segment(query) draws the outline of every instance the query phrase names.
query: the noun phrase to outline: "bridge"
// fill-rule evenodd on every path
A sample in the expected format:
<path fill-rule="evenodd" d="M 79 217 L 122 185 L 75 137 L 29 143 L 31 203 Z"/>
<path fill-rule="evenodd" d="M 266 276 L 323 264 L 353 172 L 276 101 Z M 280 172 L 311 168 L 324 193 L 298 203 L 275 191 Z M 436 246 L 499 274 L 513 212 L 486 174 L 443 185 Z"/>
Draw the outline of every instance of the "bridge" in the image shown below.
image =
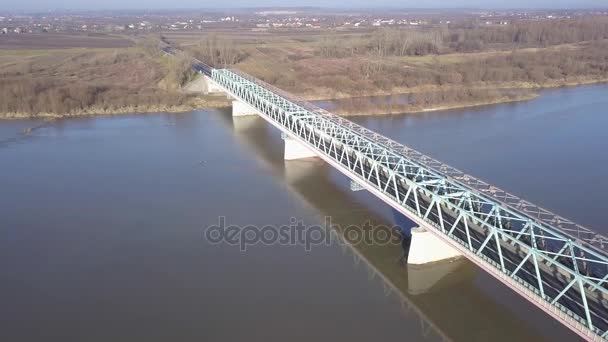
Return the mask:
<path fill-rule="evenodd" d="M 367 271 L 369 281 L 379 285 L 386 296 L 401 303 L 404 314 L 410 322 L 420 324 L 409 335 L 411 340 L 448 341 L 469 340 L 484 340 L 487 336 L 487 331 L 510 332 L 510 338 L 519 342 L 539 339 L 542 333 L 530 330 L 530 325 L 521 321 L 526 318 L 513 315 L 510 310 L 499 310 L 502 304 L 494 299 L 490 293 L 478 290 L 474 268 L 460 260 L 456 262 L 445 262 L 423 267 L 407 267 L 408 271 L 403 271 L 403 265 L 397 262 L 397 254 L 391 254 L 387 264 L 385 246 L 360 246 L 350 244 L 348 239 L 336 229 L 328 229 L 332 236 L 332 242 L 338 245 L 345 256 L 351 255 L 354 267 Z M 257 115 L 233 118 L 222 113 L 218 118 L 225 128 L 234 132 L 237 140 L 262 168 L 276 177 L 290 194 L 321 217 L 332 217 L 332 221 L 343 228 L 369 221 L 389 225 L 390 216 L 375 208 L 361 209 L 361 202 L 349 193 L 348 182 L 336 182 L 330 171 L 332 167 L 319 160 L 303 159 L 299 162 L 282 162 L 284 146 L 278 142 L 273 128 Z M 411 223 L 401 215 L 391 210 L 403 227 L 410 227 Z M 480 307 L 463 316 L 461 311 L 463 307 Z M 480 320 L 487 322 L 483 329 L 478 329 Z M 458 297 L 449 296 L 457 291 Z M 449 305 L 443 305 L 444 301 L 449 301 Z"/>
<path fill-rule="evenodd" d="M 319 157 L 348 177 L 359 187 L 370 192 L 421 227 L 434 238 L 436 260 L 453 256 L 455 252 L 464 256 L 516 292 L 588 341 L 605 341 L 608 337 L 608 238 L 507 192 L 343 118 L 333 114 L 237 70 L 212 68 L 199 61 L 194 61 L 193 68 L 202 74 L 210 92 L 224 92 L 233 98 L 233 115 L 258 115 L 280 130 L 285 141 L 285 159 Z"/>

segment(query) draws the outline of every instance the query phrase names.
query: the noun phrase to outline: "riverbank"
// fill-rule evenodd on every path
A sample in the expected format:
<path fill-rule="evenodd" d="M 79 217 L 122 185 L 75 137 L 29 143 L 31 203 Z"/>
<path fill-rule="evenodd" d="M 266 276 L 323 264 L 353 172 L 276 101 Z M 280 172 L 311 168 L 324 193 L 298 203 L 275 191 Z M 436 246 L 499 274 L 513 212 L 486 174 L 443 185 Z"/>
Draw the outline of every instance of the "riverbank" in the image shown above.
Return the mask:
<path fill-rule="evenodd" d="M 181 105 L 154 105 L 126 106 L 117 108 L 109 109 L 98 108 L 92 107 L 84 110 L 74 111 L 68 113 L 62 114 L 50 112 L 30 113 L 16 112 L 0 113 L 0 119 L 32 119 L 36 118 L 41 119 L 56 119 L 100 115 L 106 115 L 141 114 L 145 113 L 168 112 L 173 113 L 188 112 L 199 109 L 208 108 L 218 108 L 230 106 L 230 101 L 224 97 L 218 96 L 203 96 L 192 99 L 189 103 Z"/>
<path fill-rule="evenodd" d="M 474 92 L 488 92 L 484 98 L 472 100 L 451 101 L 441 98 L 442 92 L 454 91 L 456 87 L 421 87 L 404 93 L 402 89 L 395 89 L 396 93 L 389 93 L 384 91 L 368 92 L 362 96 L 352 96 L 352 94 L 331 94 L 335 96 L 303 94 L 299 96 L 308 101 L 329 103 L 329 111 L 342 116 L 412 114 L 454 109 L 483 106 L 526 101 L 537 98 L 542 90 L 602 83 L 608 83 L 608 78 L 591 80 L 587 79 L 565 82 L 556 82 L 545 84 L 541 87 L 537 85 L 521 83 L 515 83 L 496 85 L 492 88 L 481 86 L 459 89 L 470 95 Z M 17 112 L 0 113 L 0 119 L 30 119 L 34 118 L 53 119 L 99 115 L 119 115 L 124 114 L 166 112 L 177 113 L 206 108 L 218 108 L 231 106 L 231 102 L 223 96 L 211 95 L 200 95 L 190 100 L 188 104 L 174 105 L 150 105 L 128 106 L 112 109 L 108 109 L 92 107 L 88 109 L 61 114 L 50 112 L 31 113 Z M 427 104 L 411 103 L 411 97 L 426 97 Z"/>
<path fill-rule="evenodd" d="M 421 113 L 454 109 L 484 106 L 526 101 L 537 98 L 541 94 L 537 93 L 530 93 L 532 94 L 523 95 L 513 98 L 506 97 L 484 101 L 468 102 L 453 104 L 448 104 L 432 107 L 426 107 L 406 106 L 396 105 L 390 108 L 380 107 L 376 107 L 357 109 L 344 109 L 338 108 L 331 111 L 334 113 L 343 116 L 374 115 L 414 114 Z"/>
<path fill-rule="evenodd" d="M 522 82 L 506 82 L 502 83 L 496 82 L 480 83 L 469 85 L 447 85 L 443 86 L 431 85 L 423 85 L 410 88 L 406 87 L 396 87 L 389 90 L 376 89 L 357 92 L 342 92 L 332 88 L 319 88 L 314 92 L 310 92 L 306 91 L 298 92 L 298 96 L 308 101 L 321 101 L 382 96 L 421 94 L 430 92 L 447 91 L 457 89 L 480 90 L 490 91 L 495 90 L 518 90 L 539 91 L 564 87 L 573 87 L 593 84 L 608 83 L 608 77 L 601 77 L 599 78 L 585 78 L 538 83 Z"/>
<path fill-rule="evenodd" d="M 158 39 L 153 37 L 137 38 L 133 46 L 124 47 L 123 41 L 119 39 L 115 45 L 108 43 L 102 47 L 92 48 L 69 47 L 63 48 L 44 48 L 34 44 L 25 49 L 15 48 L 9 46 L 0 51 L 0 118 L 56 118 L 92 115 L 110 115 L 128 113 L 157 112 L 164 111 L 175 112 L 190 111 L 195 109 L 224 106 L 224 102 L 183 91 L 183 85 L 196 77 L 188 59 L 184 57 L 166 57 L 159 47 Z M 71 36 L 61 41 L 66 44 L 71 42 L 76 46 L 87 45 L 88 37 Z"/>
<path fill-rule="evenodd" d="M 424 97 L 430 94 L 440 94 L 456 90 L 456 87 L 421 87 L 412 91 L 404 91 L 396 88 L 394 93 L 388 93 L 383 91 L 375 92 L 369 92 L 361 96 L 353 96 L 349 94 L 338 94 L 332 97 L 325 95 L 302 95 L 301 97 L 309 101 L 330 103 L 330 111 L 341 116 L 411 114 L 454 109 L 528 101 L 539 97 L 541 91 L 566 87 L 572 87 L 595 84 L 608 83 L 608 77 L 599 79 L 584 79 L 568 81 L 547 83 L 542 85 L 526 83 L 495 84 L 492 88 L 486 85 L 457 89 L 466 94 L 472 92 L 488 92 L 483 98 L 455 101 L 445 101 L 431 97 L 431 103 L 423 104 L 410 103 L 407 98 Z M 404 100 L 409 102 L 403 104 Z"/>
<path fill-rule="evenodd" d="M 310 37 L 306 42 L 299 37 L 287 37 L 276 40 L 260 37 L 265 44 L 262 50 L 255 44 L 235 40 L 233 45 L 245 52 L 243 59 L 234 64 L 235 67 L 272 85 L 310 101 L 317 101 L 401 95 L 418 97 L 413 105 L 405 106 L 401 103 L 382 108 L 374 104 L 366 114 L 387 114 L 407 112 L 420 112 L 439 109 L 466 107 L 528 100 L 543 89 L 608 82 L 608 71 L 604 65 L 608 54 L 608 40 L 581 41 L 572 43 L 530 48 L 515 46 L 509 48 L 496 46 L 465 52 L 451 49 L 444 43 L 439 52 L 413 55 L 352 49 L 335 50 L 342 53 L 328 53 L 326 48 L 327 38 Z M 336 112 L 346 115 L 362 114 L 364 107 L 358 105 L 351 108 L 336 108 Z M 339 46 L 341 41 L 346 40 L 354 44 L 371 38 L 363 35 L 349 38 L 335 36 L 333 41 Z M 195 44 L 186 46 L 196 55 L 201 53 Z M 440 93 L 440 96 L 426 96 L 431 93 Z M 519 92 L 514 96 L 504 92 Z M 490 97 L 484 93 L 493 93 Z"/>

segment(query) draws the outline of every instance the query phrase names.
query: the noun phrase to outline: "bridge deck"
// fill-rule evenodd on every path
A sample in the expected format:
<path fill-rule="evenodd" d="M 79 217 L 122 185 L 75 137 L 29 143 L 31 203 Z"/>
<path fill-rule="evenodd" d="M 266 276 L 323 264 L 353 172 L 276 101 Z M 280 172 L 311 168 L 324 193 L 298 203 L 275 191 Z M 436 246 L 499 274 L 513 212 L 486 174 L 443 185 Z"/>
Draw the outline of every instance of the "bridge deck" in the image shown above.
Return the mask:
<path fill-rule="evenodd" d="M 212 79 L 231 94 L 255 108 L 265 119 L 291 136 L 317 151 L 322 158 L 412 220 L 427 227 L 438 236 L 457 248 L 471 260 L 564 324 L 589 340 L 603 340 L 608 334 L 608 239 L 603 236 L 442 163 L 378 134 L 319 108 L 236 70 L 209 69 Z"/>

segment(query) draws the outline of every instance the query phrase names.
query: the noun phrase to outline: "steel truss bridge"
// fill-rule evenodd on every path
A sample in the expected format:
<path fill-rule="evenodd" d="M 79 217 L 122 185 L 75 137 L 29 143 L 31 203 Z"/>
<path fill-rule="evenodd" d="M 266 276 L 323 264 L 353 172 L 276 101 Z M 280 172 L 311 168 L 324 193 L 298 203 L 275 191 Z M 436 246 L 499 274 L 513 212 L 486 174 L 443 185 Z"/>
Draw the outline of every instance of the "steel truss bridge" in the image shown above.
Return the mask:
<path fill-rule="evenodd" d="M 198 60 L 192 65 L 235 98 L 251 106 L 265 119 L 284 133 L 315 151 L 320 157 L 350 178 L 416 223 L 424 227 L 458 250 L 470 260 L 585 339 L 592 341 L 608 340 L 608 238 L 579 225 L 396 142 L 345 119 L 314 106 L 263 82 L 236 70 L 210 68 Z"/>

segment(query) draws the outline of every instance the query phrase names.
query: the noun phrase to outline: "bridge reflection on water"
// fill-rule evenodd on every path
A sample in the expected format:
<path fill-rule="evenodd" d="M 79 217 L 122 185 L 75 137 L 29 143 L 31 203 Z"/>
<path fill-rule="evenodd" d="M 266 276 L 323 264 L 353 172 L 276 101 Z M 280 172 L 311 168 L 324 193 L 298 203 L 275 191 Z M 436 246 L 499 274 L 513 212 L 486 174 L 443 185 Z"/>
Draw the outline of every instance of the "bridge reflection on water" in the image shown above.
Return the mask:
<path fill-rule="evenodd" d="M 402 303 L 404 320 L 417 320 L 420 324 L 420 336 L 426 340 L 509 341 L 573 340 L 577 337 L 546 316 L 513 293 L 501 293 L 501 286 L 493 278 L 478 270 L 473 264 L 465 260 L 424 270 L 409 269 L 396 262 L 403 251 L 399 246 L 352 245 L 342 244 L 343 252 L 351 257 L 355 267 L 364 267 L 368 273 L 370 281 L 378 282 L 387 296 L 391 296 Z M 283 160 L 283 146 L 279 132 L 258 116 L 231 117 L 230 110 L 220 113 L 222 122 L 233 130 L 243 149 L 250 151 L 253 157 L 267 170 L 284 183 L 287 190 L 295 194 L 305 203 L 315 210 L 320 217 L 331 216 L 332 222 L 343 227 L 354 225 L 361 226 L 367 219 L 374 225 L 394 225 L 393 212 L 383 203 L 367 192 L 353 192 L 349 190 L 349 181 L 330 166 L 320 160 L 312 159 L 289 161 Z"/>

